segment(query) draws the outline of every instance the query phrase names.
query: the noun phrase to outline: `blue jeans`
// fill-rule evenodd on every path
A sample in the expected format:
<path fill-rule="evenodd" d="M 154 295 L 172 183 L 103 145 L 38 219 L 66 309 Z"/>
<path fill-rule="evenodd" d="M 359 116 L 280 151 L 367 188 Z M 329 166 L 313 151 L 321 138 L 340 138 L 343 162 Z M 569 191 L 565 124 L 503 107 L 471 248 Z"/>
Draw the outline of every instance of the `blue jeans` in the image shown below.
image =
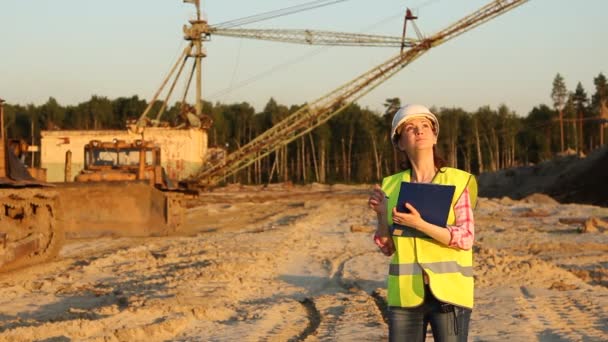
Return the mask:
<path fill-rule="evenodd" d="M 388 315 L 389 337 L 389 342 L 421 342 L 425 340 L 428 324 L 430 323 L 432 330 L 435 342 L 466 342 L 468 337 L 468 330 L 471 313 L 470 309 L 455 306 L 441 302 L 433 296 L 429 288 L 425 285 L 425 299 L 422 305 L 414 308 L 389 307 Z"/>

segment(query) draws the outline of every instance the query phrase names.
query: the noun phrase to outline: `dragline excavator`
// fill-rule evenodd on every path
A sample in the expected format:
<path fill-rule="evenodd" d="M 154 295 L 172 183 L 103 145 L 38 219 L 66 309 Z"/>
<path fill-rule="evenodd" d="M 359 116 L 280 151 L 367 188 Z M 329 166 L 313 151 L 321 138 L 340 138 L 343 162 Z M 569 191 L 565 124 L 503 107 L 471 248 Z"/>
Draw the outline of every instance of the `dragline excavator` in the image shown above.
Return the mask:
<path fill-rule="evenodd" d="M 527 2 L 529 0 L 496 0 L 491 2 L 446 28 L 427 38 L 421 37 L 417 40 L 409 40 L 405 45 L 405 30 L 408 20 L 416 19 L 408 9 L 405 19 L 403 36 L 401 40 L 402 51 L 386 61 L 320 98 L 307 104 L 281 121 L 277 124 L 224 158 L 208 164 L 195 175 L 184 182 L 193 187 L 214 186 L 227 177 L 235 173 L 283 146 L 301 137 L 328 120 L 335 115 L 407 66 L 429 50 Z M 284 36 L 279 37 L 274 29 L 267 32 L 263 30 L 246 30 L 251 38 L 275 40 L 289 40 Z M 215 30 L 211 28 L 205 32 L 228 35 L 225 30 Z M 299 40 L 307 43 L 313 41 L 305 39 L 306 34 L 298 31 Z M 299 41 L 292 37 L 291 42 Z M 402 47 L 409 47 L 405 52 Z"/>

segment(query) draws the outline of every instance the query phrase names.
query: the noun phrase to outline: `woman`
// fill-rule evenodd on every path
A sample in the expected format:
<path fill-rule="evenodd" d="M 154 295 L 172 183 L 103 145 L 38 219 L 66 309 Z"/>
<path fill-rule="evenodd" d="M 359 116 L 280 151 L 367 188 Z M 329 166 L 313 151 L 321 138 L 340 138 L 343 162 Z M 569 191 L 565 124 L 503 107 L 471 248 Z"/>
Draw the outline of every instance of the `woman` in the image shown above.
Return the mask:
<path fill-rule="evenodd" d="M 430 322 L 435 341 L 466 341 L 473 300 L 472 247 L 474 236 L 474 222 L 472 210 L 476 204 L 477 186 L 475 178 L 469 173 L 445 166 L 445 162 L 436 155 L 435 148 L 439 131 L 439 124 L 435 115 L 427 108 L 421 105 L 407 105 L 399 109 L 393 118 L 391 136 L 393 145 L 404 156 L 403 171 L 385 178 L 381 187 L 376 185 L 368 201 L 369 206 L 377 213 L 378 225 L 374 240 L 385 255 L 393 255 L 388 274 L 389 341 L 424 341 L 427 327 Z M 401 182 L 444 184 L 455 186 L 446 228 L 426 222 L 410 203 L 397 203 Z M 408 227 L 398 236 L 390 236 L 393 223 Z M 405 206 L 410 213 L 397 212 L 397 206 Z"/>

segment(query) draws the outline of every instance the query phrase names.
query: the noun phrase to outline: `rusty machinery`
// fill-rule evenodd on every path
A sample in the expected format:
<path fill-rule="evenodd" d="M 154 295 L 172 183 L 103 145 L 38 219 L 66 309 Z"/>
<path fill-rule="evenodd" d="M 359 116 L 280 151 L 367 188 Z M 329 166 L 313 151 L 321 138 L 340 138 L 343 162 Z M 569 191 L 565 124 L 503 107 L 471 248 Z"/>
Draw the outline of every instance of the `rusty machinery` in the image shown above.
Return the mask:
<path fill-rule="evenodd" d="M 307 104 L 223 159 L 213 163 L 209 163 L 197 174 L 186 181 L 190 186 L 212 186 L 222 181 L 225 177 L 233 174 L 289 143 L 301 137 L 339 113 L 349 105 L 400 71 L 429 50 L 527 2 L 529 0 L 495 0 L 433 35 L 428 37 L 423 37 L 413 22 L 417 17 L 407 10 L 404 22 L 403 36 L 393 39 L 391 43 L 401 47 L 401 52 L 384 62 L 318 99 Z M 293 37 L 281 30 L 248 30 L 216 29 L 205 24 L 202 28 L 206 35 L 218 34 L 272 40 L 309 43 L 314 43 L 313 39 L 308 39 L 309 31 L 301 32 Z M 418 36 L 418 40 L 406 40 L 405 35 L 407 22 L 411 21 Z M 340 36 L 334 32 L 325 36 L 327 40 L 339 40 Z"/>
<path fill-rule="evenodd" d="M 104 142 L 97 140 L 93 140 L 84 146 L 84 168 L 79 175 L 75 176 L 75 181 L 79 182 L 104 181 L 125 181 L 146 180 L 151 185 L 163 190 L 173 190 L 175 188 L 161 165 L 161 152 L 160 147 L 151 141 L 147 141 L 139 139 L 131 142 L 115 139 L 110 142 Z"/>
<path fill-rule="evenodd" d="M 84 146 L 84 169 L 74 177 L 75 182 L 62 183 L 57 189 L 60 193 L 65 211 L 65 230 L 68 238 L 87 238 L 107 235 L 122 236 L 161 236 L 175 233 L 183 223 L 185 210 L 181 201 L 196 196 L 198 192 L 178 187 L 170 180 L 161 164 L 161 148 L 151 141 L 141 140 L 127 141 L 115 139 L 111 141 L 92 140 Z"/>
<path fill-rule="evenodd" d="M 4 119 L 3 102 L 0 98 L 0 262 L 0 272 L 14 269 L 48 260 L 56 256 L 62 244 L 64 236 L 63 229 L 60 218 L 61 214 L 59 203 L 59 198 L 53 187 L 32 177 L 23 163 L 15 152 L 27 150 L 27 146 L 15 142 L 11 143 L 7 140 L 4 128 Z"/>
<path fill-rule="evenodd" d="M 224 158 L 208 162 L 197 174 L 181 182 L 193 188 L 216 185 L 228 176 L 233 174 L 309 132 L 339 113 L 349 105 L 397 73 L 430 49 L 443 43 L 523 4 L 529 0 L 494 0 L 453 24 L 429 37 L 422 36 L 415 23 L 416 17 L 408 8 L 405 15 L 403 32 L 401 37 L 307 30 L 253 29 L 235 28 L 243 25 L 308 9 L 301 6 L 295 6 L 282 10 L 264 13 L 210 26 L 206 19 L 201 16 L 199 0 L 184 0 L 195 5 L 197 14 L 195 19 L 189 21 L 190 25 L 184 25 L 184 39 L 190 42 L 173 66 L 154 95 L 149 105 L 137 121 L 141 127 L 151 122 L 157 125 L 188 59 L 193 56 L 194 60 L 190 74 L 187 79 L 181 102 L 185 106 L 185 100 L 195 71 L 196 81 L 195 111 L 197 116 L 202 115 L 201 78 L 201 63 L 206 54 L 202 44 L 213 35 L 227 36 L 313 45 L 370 46 L 397 47 L 401 49 L 400 53 L 322 97 L 305 105 L 259 136 Z M 148 119 L 148 115 L 170 78 L 174 79 L 154 120 Z M 405 38 L 407 23 L 411 22 L 417 35 L 417 39 Z M 314 3 L 311 8 L 328 5 Z"/>
<path fill-rule="evenodd" d="M 412 47 L 418 40 L 399 37 L 326 31 L 306 30 L 299 30 L 243 29 L 234 27 L 270 18 L 276 16 L 276 12 L 281 12 L 280 15 L 289 14 L 294 11 L 302 10 L 302 6 L 295 6 L 291 9 L 270 12 L 233 21 L 213 26 L 208 24 L 207 20 L 201 16 L 199 0 L 186 1 L 192 3 L 196 6 L 196 18 L 189 21 L 189 25 L 184 25 L 183 29 L 184 37 L 189 43 L 184 49 L 157 90 L 146 108 L 137 121 L 137 126 L 160 125 L 160 118 L 166 109 L 171 96 L 188 60 L 192 58 L 193 62 L 184 87 L 184 91 L 180 100 L 181 105 L 186 107 L 186 98 L 194 76 L 196 74 L 195 109 L 194 114 L 198 117 L 204 117 L 202 110 L 202 59 L 207 56 L 202 42 L 210 40 L 211 35 L 215 35 L 266 40 L 312 45 L 364 46 L 371 47 Z M 153 119 L 147 118 L 154 105 L 170 79 L 172 80 L 161 106 Z"/>

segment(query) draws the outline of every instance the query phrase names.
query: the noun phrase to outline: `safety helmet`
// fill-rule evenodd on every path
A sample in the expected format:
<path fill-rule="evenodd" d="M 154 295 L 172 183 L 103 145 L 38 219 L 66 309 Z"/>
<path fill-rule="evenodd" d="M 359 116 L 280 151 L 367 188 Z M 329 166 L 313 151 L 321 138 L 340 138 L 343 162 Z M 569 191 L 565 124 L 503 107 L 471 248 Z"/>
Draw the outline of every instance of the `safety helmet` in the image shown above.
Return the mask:
<path fill-rule="evenodd" d="M 409 105 L 402 106 L 395 114 L 392 121 L 391 140 L 393 144 L 396 144 L 395 138 L 397 133 L 397 128 L 405 122 L 413 118 L 420 117 L 424 117 L 429 119 L 432 123 L 434 127 L 435 133 L 437 136 L 439 132 L 439 123 L 435 115 L 426 107 L 422 105 L 412 104 L 407 104 Z"/>

